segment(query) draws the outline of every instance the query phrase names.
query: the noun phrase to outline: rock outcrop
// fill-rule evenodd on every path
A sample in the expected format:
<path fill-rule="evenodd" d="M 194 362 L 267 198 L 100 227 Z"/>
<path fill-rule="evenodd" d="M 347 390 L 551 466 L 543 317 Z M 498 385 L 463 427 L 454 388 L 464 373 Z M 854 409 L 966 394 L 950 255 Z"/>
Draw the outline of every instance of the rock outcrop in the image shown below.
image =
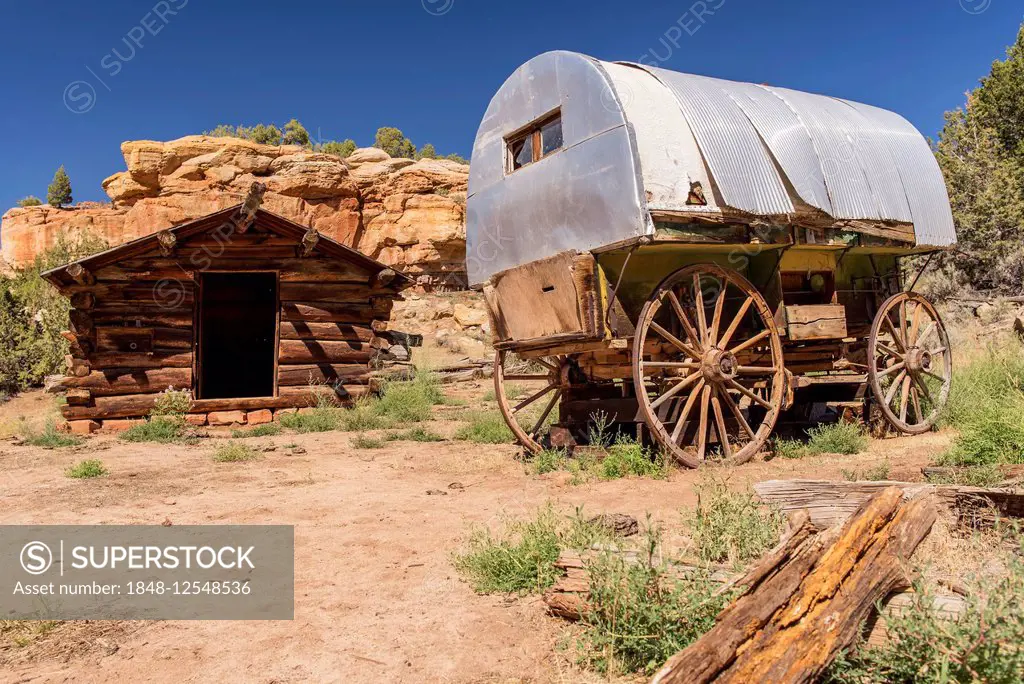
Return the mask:
<path fill-rule="evenodd" d="M 24 265 L 56 242 L 59 235 L 87 230 L 114 245 L 199 217 L 240 202 L 254 179 L 269 186 L 262 206 L 409 273 L 426 287 L 461 287 L 465 282 L 465 200 L 469 167 L 449 160 L 415 160 L 392 158 L 380 149 L 357 149 L 348 159 L 313 152 L 297 146 L 267 146 L 239 139 L 191 136 L 168 142 L 137 141 L 121 144 L 127 170 L 112 175 L 102 183 L 112 205 L 86 203 L 62 210 L 44 206 L 11 209 L 3 217 L 0 249 L 4 260 L 14 266 Z"/>

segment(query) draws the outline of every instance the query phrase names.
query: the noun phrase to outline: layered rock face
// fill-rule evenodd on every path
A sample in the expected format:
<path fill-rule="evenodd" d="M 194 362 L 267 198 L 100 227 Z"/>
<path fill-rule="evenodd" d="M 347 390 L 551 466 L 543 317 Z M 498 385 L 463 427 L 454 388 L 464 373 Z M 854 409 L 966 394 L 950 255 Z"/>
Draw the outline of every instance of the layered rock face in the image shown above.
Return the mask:
<path fill-rule="evenodd" d="M 22 266 L 56 242 L 59 235 L 86 230 L 116 245 L 239 203 L 254 180 L 269 186 L 262 206 L 406 272 L 427 288 L 460 287 L 465 283 L 465 200 L 469 166 L 450 161 L 397 159 L 376 148 L 359 149 L 347 159 L 311 152 L 297 146 L 266 146 L 240 139 L 191 136 L 168 142 L 136 141 L 121 145 L 127 168 L 102 182 L 112 205 L 89 203 L 61 210 L 45 206 L 12 209 L 4 215 L 0 240 L 3 259 L 12 266 Z"/>

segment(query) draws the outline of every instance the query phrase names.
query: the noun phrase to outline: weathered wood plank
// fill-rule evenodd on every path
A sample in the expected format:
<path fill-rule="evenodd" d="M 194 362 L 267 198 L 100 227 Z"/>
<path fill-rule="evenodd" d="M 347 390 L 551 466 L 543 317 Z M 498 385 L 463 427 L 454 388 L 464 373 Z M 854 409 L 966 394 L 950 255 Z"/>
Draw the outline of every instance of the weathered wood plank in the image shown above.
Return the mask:
<path fill-rule="evenodd" d="M 278 383 L 279 387 L 304 386 L 312 384 L 367 384 L 373 376 L 372 372 L 366 364 L 324 364 L 286 365 L 279 366 L 278 375 Z"/>
<path fill-rule="evenodd" d="M 61 386 L 70 390 L 77 389 L 89 391 L 94 397 L 157 393 L 165 390 L 172 386 L 178 389 L 189 389 L 192 385 L 192 368 L 161 368 L 159 369 L 118 369 L 96 370 L 83 377 L 70 377 L 62 379 Z"/>
<path fill-rule="evenodd" d="M 280 296 L 281 300 L 315 303 L 319 302 L 358 303 L 368 302 L 370 297 L 395 295 L 394 291 L 387 288 L 380 288 L 372 289 L 367 285 L 325 282 L 321 283 L 299 282 L 285 282 L 280 285 Z"/>
<path fill-rule="evenodd" d="M 841 339 L 847 336 L 846 314 L 844 305 L 838 304 L 829 304 L 827 305 L 787 305 L 785 308 L 787 336 L 791 341 L 806 340 Z"/>
<path fill-rule="evenodd" d="M 121 353 L 110 352 L 108 353 L 93 353 L 89 358 L 91 362 L 98 369 L 115 369 L 120 368 L 137 369 L 166 368 L 192 368 L 193 356 L 191 352 L 169 352 L 135 353 L 129 352 Z"/>
<path fill-rule="evenodd" d="M 364 303 L 357 304 L 351 303 L 340 304 L 334 303 L 309 304 L 298 302 L 284 301 L 282 305 L 282 320 L 289 321 L 356 323 L 366 323 L 381 316 L 381 307 L 376 307 L 372 304 Z"/>
<path fill-rule="evenodd" d="M 289 257 L 269 258 L 262 254 L 242 259 L 217 256 L 217 251 L 212 251 L 193 260 L 158 258 L 129 259 L 96 271 L 100 282 L 145 280 L 158 281 L 162 279 L 192 280 L 199 271 L 236 270 L 279 271 L 281 282 L 335 282 L 359 284 L 369 283 L 370 274 L 368 270 L 350 262 L 324 257 L 312 257 L 304 259 L 293 256 Z"/>
<path fill-rule="evenodd" d="M 280 339 L 285 340 L 294 340 L 315 339 L 331 341 L 354 341 L 369 342 L 374 339 L 375 335 L 369 324 L 361 325 L 346 323 L 295 321 L 283 321 L 280 325 Z"/>
<path fill-rule="evenodd" d="M 97 327 L 96 332 L 96 351 L 104 352 L 191 350 L 193 343 L 192 329 L 155 327 L 146 328 L 138 327 Z M 130 345 L 142 337 L 148 338 L 150 349 L 142 349 Z"/>
<path fill-rule="evenodd" d="M 278 359 L 281 364 L 309 364 L 324 363 L 339 364 L 366 363 L 373 359 L 377 352 L 368 343 L 333 341 L 305 340 L 284 340 L 280 341 Z"/>

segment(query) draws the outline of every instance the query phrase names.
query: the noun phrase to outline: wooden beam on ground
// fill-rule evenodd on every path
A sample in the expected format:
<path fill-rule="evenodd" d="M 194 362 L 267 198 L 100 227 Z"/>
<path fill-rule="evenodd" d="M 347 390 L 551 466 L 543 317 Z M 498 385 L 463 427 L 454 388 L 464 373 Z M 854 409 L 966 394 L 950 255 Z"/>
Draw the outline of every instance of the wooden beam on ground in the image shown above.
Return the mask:
<path fill-rule="evenodd" d="M 899 487 L 887 487 L 868 499 L 844 525 L 798 542 L 795 538 L 769 555 L 749 574 L 752 580 L 740 596 L 718 616 L 716 626 L 687 648 L 670 658 L 653 679 L 651 684 L 735 684 L 751 682 L 784 682 L 798 684 L 814 683 L 840 651 L 852 645 L 876 604 L 892 592 L 910 587 L 905 564 L 938 517 L 931 497 L 920 497 L 906 503 Z"/>

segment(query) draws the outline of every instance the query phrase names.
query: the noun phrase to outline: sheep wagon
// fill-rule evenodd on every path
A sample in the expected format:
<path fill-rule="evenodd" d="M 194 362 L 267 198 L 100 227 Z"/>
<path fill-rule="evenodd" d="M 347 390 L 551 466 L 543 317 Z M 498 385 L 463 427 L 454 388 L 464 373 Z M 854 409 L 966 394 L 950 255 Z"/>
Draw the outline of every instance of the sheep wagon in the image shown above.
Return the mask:
<path fill-rule="evenodd" d="M 695 468 L 708 459 L 742 464 L 764 447 L 781 414 L 808 422 L 836 414 L 880 415 L 899 432 L 914 434 L 929 430 L 949 394 L 952 351 L 936 308 L 905 281 L 901 259 L 949 250 L 956 240 L 946 187 L 928 144 L 916 129 L 898 114 L 855 102 L 781 88 L 684 74 L 644 65 L 605 62 L 563 50 L 540 55 L 516 70 L 492 99 L 475 139 L 467 204 L 467 268 L 470 285 L 483 291 L 493 321 L 496 395 L 509 426 L 526 449 L 539 451 L 552 416 L 577 439 L 584 439 L 592 416 L 603 414 L 655 441 L 681 464 Z"/>

